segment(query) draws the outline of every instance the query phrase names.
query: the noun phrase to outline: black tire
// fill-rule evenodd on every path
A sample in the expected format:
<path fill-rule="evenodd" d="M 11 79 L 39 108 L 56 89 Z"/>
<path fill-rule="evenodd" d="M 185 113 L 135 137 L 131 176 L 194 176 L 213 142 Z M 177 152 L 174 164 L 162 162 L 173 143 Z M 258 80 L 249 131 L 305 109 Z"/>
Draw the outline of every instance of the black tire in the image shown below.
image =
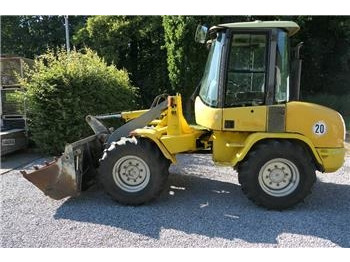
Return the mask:
<path fill-rule="evenodd" d="M 249 152 L 243 162 L 239 164 L 238 169 L 239 182 L 245 195 L 257 205 L 270 209 L 280 210 L 290 208 L 303 200 L 307 195 L 311 193 L 311 189 L 316 180 L 315 172 L 316 168 L 310 155 L 302 146 L 296 143 L 292 143 L 287 140 L 269 140 L 259 144 Z"/>
<path fill-rule="evenodd" d="M 98 170 L 99 174 L 99 179 L 104 189 L 113 199 L 122 204 L 131 205 L 140 205 L 151 201 L 158 197 L 164 188 L 167 180 L 170 161 L 166 159 L 155 144 L 145 139 L 127 138 L 122 138 L 121 140 L 112 144 L 104 153 Z"/>

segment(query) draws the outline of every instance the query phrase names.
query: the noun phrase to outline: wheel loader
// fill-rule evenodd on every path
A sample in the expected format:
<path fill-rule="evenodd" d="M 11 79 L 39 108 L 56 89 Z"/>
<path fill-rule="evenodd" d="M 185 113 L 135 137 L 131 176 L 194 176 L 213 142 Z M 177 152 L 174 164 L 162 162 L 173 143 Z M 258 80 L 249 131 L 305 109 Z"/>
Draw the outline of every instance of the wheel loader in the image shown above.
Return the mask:
<path fill-rule="evenodd" d="M 183 153 L 210 153 L 215 164 L 233 167 L 237 172 L 243 193 L 257 205 L 270 209 L 282 210 L 293 206 L 302 201 L 309 194 L 316 179 L 315 171 L 326 172 L 334 172 L 343 165 L 345 156 L 344 142 L 345 136 L 345 126 L 343 118 L 338 112 L 323 106 L 299 101 L 301 65 L 300 53 L 301 43 L 292 48 L 290 38 L 298 32 L 299 26 L 293 21 L 257 21 L 249 22 L 220 24 L 209 29 L 198 25 L 194 41 L 207 45 L 209 52 L 203 76 L 192 97 L 194 104 L 196 125 L 189 125 L 183 114 L 181 95 L 159 95 L 154 101 L 150 109 L 95 116 L 90 115 L 85 118 L 95 134 L 67 146 L 62 156 L 31 173 L 21 172 L 26 178 L 53 199 L 61 199 L 70 196 L 76 197 L 93 181 L 99 181 L 105 190 L 113 199 L 122 204 L 139 205 L 153 200 L 159 196 L 166 184 L 170 163 L 176 163 L 176 155 Z M 102 121 L 112 118 L 122 118 L 126 123 L 114 130 L 105 126 Z"/>

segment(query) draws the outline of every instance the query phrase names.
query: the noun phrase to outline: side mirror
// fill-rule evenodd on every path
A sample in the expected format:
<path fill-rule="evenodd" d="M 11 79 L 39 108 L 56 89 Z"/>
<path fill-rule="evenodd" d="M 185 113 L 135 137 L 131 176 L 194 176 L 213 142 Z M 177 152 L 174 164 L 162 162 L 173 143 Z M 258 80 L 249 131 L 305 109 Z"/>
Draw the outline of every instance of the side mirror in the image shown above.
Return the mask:
<path fill-rule="evenodd" d="M 206 42 L 208 31 L 208 27 L 202 25 L 198 25 L 196 30 L 195 37 L 195 42 L 203 44 Z"/>

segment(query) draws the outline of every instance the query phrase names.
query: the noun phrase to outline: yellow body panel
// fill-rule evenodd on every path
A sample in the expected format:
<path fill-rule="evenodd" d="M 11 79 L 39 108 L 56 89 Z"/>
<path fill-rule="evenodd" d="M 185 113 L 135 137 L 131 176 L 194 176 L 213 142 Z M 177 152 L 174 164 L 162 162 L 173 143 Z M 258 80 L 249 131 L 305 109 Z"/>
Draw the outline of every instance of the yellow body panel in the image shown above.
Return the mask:
<path fill-rule="evenodd" d="M 167 124 L 166 122 L 167 130 L 167 135 L 172 135 L 191 134 L 193 131 L 189 126 L 183 115 L 182 106 L 181 95 L 176 95 L 178 96 L 170 97 L 169 96 L 168 101 L 167 118 Z"/>
<path fill-rule="evenodd" d="M 224 111 L 220 108 L 212 108 L 204 104 L 201 99 L 197 96 L 195 102 L 195 114 L 196 122 L 197 124 L 212 130 L 221 130 L 222 128 L 222 111 Z"/>
<path fill-rule="evenodd" d="M 150 139 L 151 140 L 156 143 L 159 148 L 165 157 L 171 161 L 172 163 L 176 163 L 176 159 L 174 154 L 171 154 L 165 146 L 164 146 L 162 142 L 161 144 L 160 137 L 162 133 L 158 131 L 160 130 L 141 128 L 143 129 L 137 129 L 133 131 L 133 135 L 134 135 Z"/>
<path fill-rule="evenodd" d="M 223 123 L 227 120 L 234 120 L 234 128 L 226 128 L 224 123 L 223 126 L 223 130 L 238 131 L 266 131 L 267 106 L 247 106 L 249 107 L 226 108 L 223 109 Z"/>
<path fill-rule="evenodd" d="M 266 139 L 286 139 L 300 141 L 305 143 L 309 148 L 313 154 L 317 162 L 322 165 L 322 161 L 317 152 L 314 146 L 310 140 L 306 137 L 298 134 L 284 133 L 252 133 L 247 139 L 245 142 L 245 146 L 235 157 L 234 162 L 233 160 L 233 165 L 235 165 L 240 161 L 242 161 L 253 145 L 259 141 Z"/>
<path fill-rule="evenodd" d="M 303 135 L 311 140 L 315 147 L 336 148 L 344 148 L 345 128 L 342 118 L 339 113 L 329 108 L 311 103 L 299 102 L 289 102 L 286 106 L 286 132 L 297 133 Z M 321 124 L 323 127 L 320 131 Z"/>
<path fill-rule="evenodd" d="M 171 154 L 175 154 L 183 152 L 188 152 L 195 151 L 197 150 L 196 141 L 198 137 L 203 133 L 201 132 L 194 132 L 192 133 L 179 135 L 175 136 L 169 135 L 162 136 L 160 140 Z"/>
<path fill-rule="evenodd" d="M 245 145 L 245 141 L 249 134 L 245 132 L 232 132 L 214 131 L 212 136 L 213 144 L 213 160 L 216 164 L 225 165 L 232 165 L 233 159 L 236 155 Z"/>
<path fill-rule="evenodd" d="M 345 154 L 346 152 L 345 148 L 317 148 L 317 151 L 322 160 L 323 166 L 325 170 L 323 171 L 328 172 L 334 172 L 340 168 L 344 163 Z"/>
<path fill-rule="evenodd" d="M 253 133 L 233 132 L 214 132 L 213 137 L 213 159 L 215 163 L 220 164 L 231 165 L 235 167 L 239 162 L 243 160 L 254 144 L 262 140 L 267 139 L 290 139 L 298 140 L 303 142 L 308 146 L 315 157 L 316 161 L 321 165 L 323 165 L 323 162 L 316 149 L 310 140 L 310 139 L 298 134 L 284 133 L 273 133 L 257 132 Z"/>
<path fill-rule="evenodd" d="M 333 172 L 342 166 L 344 162 L 344 142 L 345 128 L 342 118 L 339 113 L 329 108 L 314 104 L 301 102 L 290 102 L 285 105 L 285 116 L 276 120 L 281 121 L 285 121 L 285 131 L 276 133 L 274 132 L 267 132 L 267 124 L 269 121 L 269 112 L 267 106 L 231 108 L 223 109 L 223 122 L 222 131 L 214 131 L 213 136 L 213 159 L 216 164 L 232 165 L 235 166 L 242 161 L 253 145 L 259 141 L 265 139 L 280 139 L 299 140 L 306 144 L 312 153 L 315 159 L 325 172 Z M 224 123 L 225 120 L 233 120 L 235 124 L 233 128 L 225 128 Z"/>
<path fill-rule="evenodd" d="M 308 147 L 314 158 L 324 172 L 333 172 L 342 166 L 345 154 L 344 143 L 344 125 L 341 117 L 336 111 L 317 105 L 299 102 L 287 102 L 285 113 L 276 121 L 285 121 L 281 127 L 285 127 L 285 132 L 267 132 L 267 123 L 273 123 L 269 117 L 269 111 L 267 106 L 260 106 L 222 109 L 212 108 L 206 105 L 197 97 L 195 105 L 196 115 L 196 120 L 203 128 L 188 125 L 182 113 L 181 95 L 169 97 L 168 106 L 159 119 L 151 123 L 152 127 L 137 129 L 132 134 L 150 139 L 156 143 L 165 157 L 175 163 L 177 153 L 192 152 L 210 147 L 212 148 L 213 158 L 215 164 L 235 166 L 244 159 L 253 146 L 258 142 L 265 139 L 287 139 L 291 141 L 295 140 L 303 143 Z M 225 128 L 225 120 L 234 121 L 234 128 Z M 322 124 L 323 128 L 319 129 L 317 134 L 315 127 Z M 142 112 L 138 111 L 135 115 Z"/>
<path fill-rule="evenodd" d="M 137 129 L 132 132 L 132 135 L 148 138 L 156 143 L 166 158 L 170 160 L 174 163 L 176 162 L 175 154 L 185 152 L 189 152 L 198 150 L 197 144 L 197 139 L 203 134 L 209 132 L 205 129 L 194 126 L 189 126 L 183 115 L 181 97 L 179 94 L 168 98 L 168 108 L 163 113 L 160 120 L 152 121 L 156 125 L 151 128 L 143 128 Z"/>
<path fill-rule="evenodd" d="M 143 114 L 148 111 L 148 109 L 146 110 L 140 110 L 130 111 L 126 111 L 121 113 L 121 117 L 126 121 L 128 121 L 138 117 L 142 115 Z"/>

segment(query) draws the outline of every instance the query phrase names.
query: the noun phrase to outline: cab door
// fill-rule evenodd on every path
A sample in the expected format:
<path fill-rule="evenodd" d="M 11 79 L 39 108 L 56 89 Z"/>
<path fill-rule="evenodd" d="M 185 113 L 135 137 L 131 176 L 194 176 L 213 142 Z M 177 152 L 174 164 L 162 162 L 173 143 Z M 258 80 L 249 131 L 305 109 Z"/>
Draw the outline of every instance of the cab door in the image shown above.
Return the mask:
<path fill-rule="evenodd" d="M 273 95 L 274 77 L 274 66 L 275 60 L 270 51 L 274 48 L 271 42 L 271 31 L 268 30 L 264 31 L 232 31 L 227 52 L 226 74 L 223 92 L 223 108 L 222 131 L 266 131 L 267 105 L 273 102 L 269 96 Z"/>

